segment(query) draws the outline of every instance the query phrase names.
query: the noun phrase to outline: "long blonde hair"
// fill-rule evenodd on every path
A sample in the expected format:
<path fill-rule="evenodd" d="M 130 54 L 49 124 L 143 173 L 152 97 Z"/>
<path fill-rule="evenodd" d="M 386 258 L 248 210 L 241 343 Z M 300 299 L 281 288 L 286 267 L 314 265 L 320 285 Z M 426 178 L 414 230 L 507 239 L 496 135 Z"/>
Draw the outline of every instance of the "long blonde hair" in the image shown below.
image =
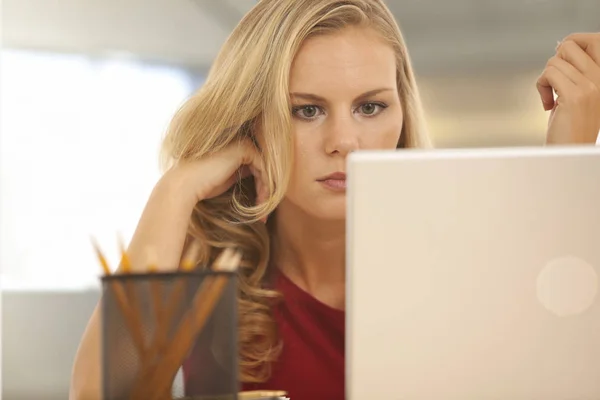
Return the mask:
<path fill-rule="evenodd" d="M 303 42 L 309 37 L 337 32 L 345 27 L 359 25 L 374 28 L 396 52 L 398 90 L 404 113 L 404 123 L 398 147 L 424 147 L 430 144 L 423 123 L 420 101 L 413 72 L 402 35 L 389 9 L 381 0 L 261 0 L 242 20 L 229 37 L 217 57 L 203 86 L 181 108 L 174 117 L 163 144 L 163 154 L 166 168 L 180 160 L 195 160 L 219 151 L 234 141 L 249 139 L 257 143 L 254 135 L 259 125 L 264 147 L 259 149 L 264 161 L 269 197 L 264 204 L 256 205 L 253 177 L 241 179 L 235 187 L 220 196 L 200 202 L 194 209 L 188 235 L 203 246 L 197 265 L 205 265 L 213 260 L 217 252 L 226 247 L 235 246 L 243 252 L 244 260 L 239 272 L 239 325 L 240 379 L 245 382 L 260 382 L 269 379 L 271 362 L 277 360 L 281 347 L 271 309 L 278 295 L 265 281 L 269 266 L 270 238 L 267 226 L 257 221 L 275 210 L 285 194 L 292 163 L 291 119 L 288 83 L 293 60 Z"/>

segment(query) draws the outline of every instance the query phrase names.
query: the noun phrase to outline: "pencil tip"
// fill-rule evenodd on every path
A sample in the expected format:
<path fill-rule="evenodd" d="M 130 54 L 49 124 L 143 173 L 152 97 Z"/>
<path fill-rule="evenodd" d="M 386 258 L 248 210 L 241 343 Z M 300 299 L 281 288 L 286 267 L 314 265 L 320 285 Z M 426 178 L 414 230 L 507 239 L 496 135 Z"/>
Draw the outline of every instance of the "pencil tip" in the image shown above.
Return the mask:
<path fill-rule="evenodd" d="M 213 265 L 213 269 L 216 271 L 227 272 L 233 272 L 237 270 L 242 259 L 241 251 L 234 250 L 230 248 L 227 248 L 218 256 Z"/>
<path fill-rule="evenodd" d="M 188 272 L 193 270 L 196 264 L 200 250 L 200 246 L 198 240 L 194 240 L 190 242 L 190 243 L 184 254 L 180 267 L 184 271 Z"/>

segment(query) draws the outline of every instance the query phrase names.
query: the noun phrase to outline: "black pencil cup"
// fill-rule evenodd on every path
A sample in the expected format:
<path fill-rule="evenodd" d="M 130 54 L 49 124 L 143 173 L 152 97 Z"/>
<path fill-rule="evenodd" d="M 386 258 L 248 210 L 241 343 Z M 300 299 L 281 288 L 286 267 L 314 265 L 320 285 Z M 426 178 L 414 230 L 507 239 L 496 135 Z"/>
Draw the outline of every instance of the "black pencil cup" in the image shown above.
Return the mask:
<path fill-rule="evenodd" d="M 208 271 L 189 272 L 130 274 L 116 274 L 102 278 L 102 381 L 103 399 L 107 400 L 228 399 L 236 400 L 239 389 L 238 375 L 237 312 L 237 274 Z"/>

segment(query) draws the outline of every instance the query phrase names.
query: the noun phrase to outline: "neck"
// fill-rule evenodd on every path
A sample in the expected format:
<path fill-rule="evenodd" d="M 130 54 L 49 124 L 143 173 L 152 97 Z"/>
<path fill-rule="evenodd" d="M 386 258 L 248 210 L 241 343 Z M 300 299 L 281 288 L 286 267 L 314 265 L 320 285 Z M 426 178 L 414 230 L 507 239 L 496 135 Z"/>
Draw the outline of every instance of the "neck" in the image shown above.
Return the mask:
<path fill-rule="evenodd" d="M 290 280 L 322 302 L 334 308 L 343 309 L 345 302 L 345 220 L 324 220 L 311 216 L 284 200 L 279 206 L 274 217 L 273 254 L 274 263 Z"/>

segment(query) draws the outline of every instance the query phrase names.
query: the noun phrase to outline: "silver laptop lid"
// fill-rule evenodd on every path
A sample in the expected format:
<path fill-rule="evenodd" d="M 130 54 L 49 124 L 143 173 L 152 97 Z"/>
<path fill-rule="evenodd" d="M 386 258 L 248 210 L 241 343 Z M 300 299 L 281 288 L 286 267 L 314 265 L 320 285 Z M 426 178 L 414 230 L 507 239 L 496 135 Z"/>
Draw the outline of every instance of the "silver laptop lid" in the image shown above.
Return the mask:
<path fill-rule="evenodd" d="M 351 400 L 378 399 L 429 400 L 479 400 L 494 399 L 529 400 L 600 399 L 600 301 L 597 296 L 600 261 L 600 149 L 575 147 L 379 152 L 356 153 L 349 158 L 347 256 L 347 398 Z"/>

